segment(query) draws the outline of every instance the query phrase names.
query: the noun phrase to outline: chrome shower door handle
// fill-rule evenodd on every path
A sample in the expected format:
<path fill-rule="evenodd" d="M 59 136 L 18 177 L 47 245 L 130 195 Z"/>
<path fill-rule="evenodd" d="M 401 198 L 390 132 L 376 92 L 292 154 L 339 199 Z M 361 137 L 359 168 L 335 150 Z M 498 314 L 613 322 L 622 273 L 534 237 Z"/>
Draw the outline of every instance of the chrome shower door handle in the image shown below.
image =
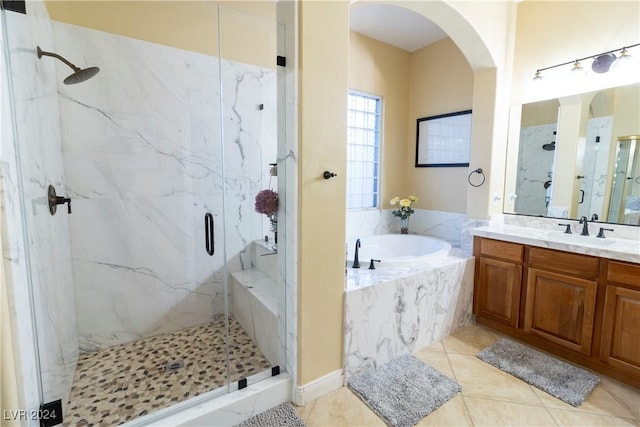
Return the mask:
<path fill-rule="evenodd" d="M 205 245 L 206 251 L 208 255 L 213 256 L 215 251 L 214 238 L 214 224 L 213 217 L 211 213 L 205 213 Z"/>

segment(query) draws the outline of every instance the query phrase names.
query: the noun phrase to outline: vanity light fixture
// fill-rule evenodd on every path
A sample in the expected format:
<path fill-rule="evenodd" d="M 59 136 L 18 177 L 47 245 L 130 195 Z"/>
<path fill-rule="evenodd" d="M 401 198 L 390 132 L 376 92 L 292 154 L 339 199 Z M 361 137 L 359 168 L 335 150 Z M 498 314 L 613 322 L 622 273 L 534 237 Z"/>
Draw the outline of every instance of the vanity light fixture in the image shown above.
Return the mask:
<path fill-rule="evenodd" d="M 542 72 L 551 69 L 567 65 L 574 65 L 571 69 L 573 71 L 584 71 L 581 62 L 589 59 L 593 59 L 591 67 L 592 71 L 599 74 L 605 73 L 611 70 L 615 63 L 615 67 L 619 63 L 631 58 L 631 54 L 629 53 L 629 49 L 635 47 L 640 46 L 640 43 L 638 43 L 609 51 L 596 54 L 543 68 L 537 69 L 533 78 L 533 79 L 537 81 L 543 78 Z M 614 53 L 619 52 L 618 56 Z"/>
<path fill-rule="evenodd" d="M 584 70 L 579 60 L 576 60 L 574 63 L 573 67 L 572 67 L 571 71 L 576 72 Z"/>

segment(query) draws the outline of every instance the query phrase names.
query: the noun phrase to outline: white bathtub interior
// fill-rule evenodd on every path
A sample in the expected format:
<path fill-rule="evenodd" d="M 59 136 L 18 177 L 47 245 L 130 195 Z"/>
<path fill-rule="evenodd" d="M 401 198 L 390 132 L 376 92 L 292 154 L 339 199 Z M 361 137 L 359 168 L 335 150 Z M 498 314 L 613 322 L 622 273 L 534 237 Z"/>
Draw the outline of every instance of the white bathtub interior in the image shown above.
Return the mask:
<path fill-rule="evenodd" d="M 359 240 L 358 257 L 361 268 L 368 268 L 372 259 L 380 261 L 374 263 L 376 268 L 389 268 L 405 266 L 419 266 L 425 263 L 448 255 L 452 247 L 450 243 L 444 240 L 425 235 L 405 234 L 377 234 L 358 238 L 348 242 L 347 264 L 352 267 L 355 259 L 355 253 L 356 241 Z"/>

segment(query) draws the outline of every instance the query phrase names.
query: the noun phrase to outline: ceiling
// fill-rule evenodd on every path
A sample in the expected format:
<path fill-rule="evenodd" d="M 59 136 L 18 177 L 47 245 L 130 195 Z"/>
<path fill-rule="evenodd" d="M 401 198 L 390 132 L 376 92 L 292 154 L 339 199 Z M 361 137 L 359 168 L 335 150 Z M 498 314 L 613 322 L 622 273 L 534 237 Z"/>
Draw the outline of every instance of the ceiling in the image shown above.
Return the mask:
<path fill-rule="evenodd" d="M 366 3 L 358 5 L 357 3 L 352 6 L 350 14 L 350 29 L 354 31 L 410 52 L 411 53 L 448 36 L 440 28 L 426 17 L 404 8 L 390 5 Z"/>

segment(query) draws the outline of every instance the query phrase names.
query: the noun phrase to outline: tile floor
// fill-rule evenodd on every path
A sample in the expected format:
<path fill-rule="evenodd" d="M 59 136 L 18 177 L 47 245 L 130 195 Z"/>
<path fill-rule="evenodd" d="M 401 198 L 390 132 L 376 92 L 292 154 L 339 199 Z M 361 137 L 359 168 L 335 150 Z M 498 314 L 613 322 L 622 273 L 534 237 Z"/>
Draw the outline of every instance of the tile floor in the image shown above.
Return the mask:
<path fill-rule="evenodd" d="M 482 361 L 474 355 L 504 335 L 479 325 L 473 324 L 438 342 L 413 354 L 457 381 L 462 385 L 462 392 L 420 421 L 419 426 L 634 426 L 640 426 L 640 390 L 602 376 L 602 381 L 586 402 L 577 408 L 573 407 Z M 303 407 L 295 408 L 298 414 L 308 426 L 385 426 L 384 422 L 347 388 L 343 387 Z"/>
<path fill-rule="evenodd" d="M 64 415 L 64 426 L 113 426 L 223 386 L 227 377 L 226 362 L 227 352 L 224 316 L 213 322 L 112 347 L 96 352 L 81 354 L 76 371 L 67 409 Z M 229 354 L 231 382 L 248 377 L 270 367 L 269 363 L 235 319 L 231 317 L 229 321 L 230 339 Z M 164 366 L 172 360 L 182 360 L 185 366 L 173 371 L 165 371 Z"/>

